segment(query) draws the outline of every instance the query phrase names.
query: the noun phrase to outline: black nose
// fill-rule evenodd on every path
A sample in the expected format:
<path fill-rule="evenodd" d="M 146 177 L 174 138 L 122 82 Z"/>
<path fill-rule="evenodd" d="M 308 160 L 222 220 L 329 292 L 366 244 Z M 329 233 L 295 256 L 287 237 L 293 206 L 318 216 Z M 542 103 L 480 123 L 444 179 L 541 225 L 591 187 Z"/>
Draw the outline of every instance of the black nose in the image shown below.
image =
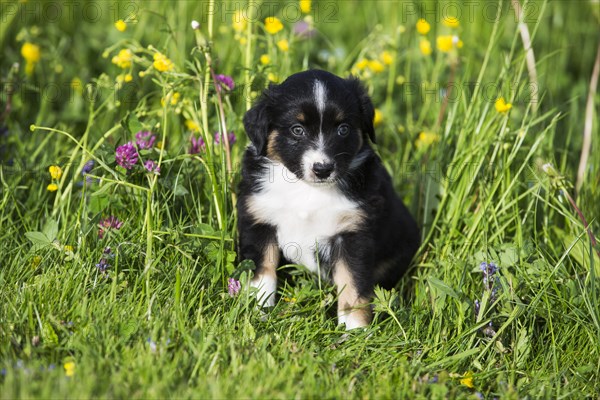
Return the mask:
<path fill-rule="evenodd" d="M 334 169 L 334 164 L 332 163 L 314 163 L 312 167 L 312 169 L 317 178 L 322 179 L 324 179 L 330 176 Z"/>

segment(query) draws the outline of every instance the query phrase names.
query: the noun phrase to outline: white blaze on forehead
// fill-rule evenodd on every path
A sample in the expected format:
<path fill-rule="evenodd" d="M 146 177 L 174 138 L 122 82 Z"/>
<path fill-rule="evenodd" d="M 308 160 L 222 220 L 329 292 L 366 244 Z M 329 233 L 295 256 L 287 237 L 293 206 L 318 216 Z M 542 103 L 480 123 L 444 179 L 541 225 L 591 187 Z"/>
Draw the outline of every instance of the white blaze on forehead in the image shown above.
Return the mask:
<path fill-rule="evenodd" d="M 327 93 L 325 85 L 320 80 L 314 80 L 313 92 L 315 97 L 316 105 L 318 110 L 321 115 L 321 119 L 325 108 L 325 104 L 327 99 Z"/>

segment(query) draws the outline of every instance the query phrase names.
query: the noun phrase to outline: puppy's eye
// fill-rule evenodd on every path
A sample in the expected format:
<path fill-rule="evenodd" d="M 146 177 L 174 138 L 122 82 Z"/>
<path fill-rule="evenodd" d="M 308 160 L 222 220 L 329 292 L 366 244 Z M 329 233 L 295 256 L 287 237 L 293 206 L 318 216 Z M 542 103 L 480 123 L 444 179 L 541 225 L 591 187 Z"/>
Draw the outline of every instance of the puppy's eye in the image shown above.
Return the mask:
<path fill-rule="evenodd" d="M 350 127 L 346 124 L 343 124 L 338 127 L 337 134 L 342 137 L 344 137 L 348 135 L 350 131 Z"/>
<path fill-rule="evenodd" d="M 305 135 L 305 131 L 303 127 L 301 125 L 295 124 L 297 125 L 293 125 L 290 129 L 291 133 L 295 136 L 303 136 Z"/>

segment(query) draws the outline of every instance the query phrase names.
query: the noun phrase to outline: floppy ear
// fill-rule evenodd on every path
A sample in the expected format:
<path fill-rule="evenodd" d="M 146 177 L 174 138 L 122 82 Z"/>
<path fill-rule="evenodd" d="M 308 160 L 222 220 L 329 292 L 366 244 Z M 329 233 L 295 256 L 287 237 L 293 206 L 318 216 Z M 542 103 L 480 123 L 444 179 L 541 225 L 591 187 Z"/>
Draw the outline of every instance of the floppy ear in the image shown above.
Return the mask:
<path fill-rule="evenodd" d="M 351 77 L 349 80 L 350 85 L 354 94 L 358 100 L 363 122 L 362 127 L 363 132 L 368 135 L 371 141 L 375 144 L 375 134 L 373 122 L 375 113 L 373 104 L 365 88 L 357 78 Z"/>
<path fill-rule="evenodd" d="M 250 139 L 256 150 L 256 155 L 265 155 L 266 151 L 267 139 L 269 131 L 269 121 L 267 113 L 267 98 L 264 94 L 255 105 L 247 111 L 243 119 L 244 127 L 248 136 Z"/>

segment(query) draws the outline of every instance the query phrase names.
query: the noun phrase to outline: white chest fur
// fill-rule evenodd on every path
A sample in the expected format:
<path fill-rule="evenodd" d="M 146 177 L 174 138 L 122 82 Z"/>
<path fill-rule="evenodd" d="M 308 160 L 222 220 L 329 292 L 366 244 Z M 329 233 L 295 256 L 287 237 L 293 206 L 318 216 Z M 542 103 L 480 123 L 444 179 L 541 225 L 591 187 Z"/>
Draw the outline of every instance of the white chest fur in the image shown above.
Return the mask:
<path fill-rule="evenodd" d="M 266 223 L 276 227 L 278 244 L 284 255 L 291 262 L 306 266 L 309 270 L 316 272 L 318 268 L 317 257 L 317 248 L 320 254 L 328 254 L 330 245 L 330 238 L 338 233 L 354 229 L 363 220 L 363 215 L 357 204 L 346 197 L 334 186 L 319 186 L 311 185 L 299 179 L 281 164 L 271 162 L 269 170 L 262 180 L 262 191 L 249 197 L 248 206 L 250 211 L 259 222 Z"/>

